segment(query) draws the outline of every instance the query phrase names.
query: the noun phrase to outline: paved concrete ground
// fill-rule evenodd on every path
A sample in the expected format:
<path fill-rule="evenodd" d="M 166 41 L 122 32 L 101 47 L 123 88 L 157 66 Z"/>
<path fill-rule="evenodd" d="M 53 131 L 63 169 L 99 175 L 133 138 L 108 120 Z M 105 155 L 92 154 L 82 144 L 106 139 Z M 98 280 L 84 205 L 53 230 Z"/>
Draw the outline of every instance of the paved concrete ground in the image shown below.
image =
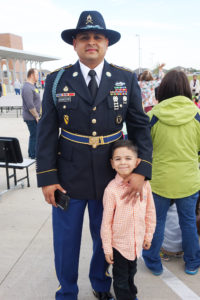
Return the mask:
<path fill-rule="evenodd" d="M 35 165 L 30 167 L 31 187 L 27 189 L 26 184 L 23 190 L 20 186 L 0 196 L 0 300 L 53 300 L 55 291 L 58 285 L 55 273 L 53 261 L 52 235 L 51 224 L 51 208 L 44 200 L 40 189 L 36 188 Z M 194 276 L 189 276 L 184 273 L 184 265 L 182 259 L 175 259 L 164 263 L 166 268 L 163 275 L 158 277 L 153 276 L 145 267 L 142 258 L 138 260 L 138 272 L 136 276 L 136 282 L 139 291 L 138 296 L 139 300 L 173 300 L 177 299 L 192 300 L 200 299 L 200 273 Z M 79 280 L 79 300 L 94 300 L 88 278 L 89 260 L 91 255 L 92 247 L 88 223 L 88 216 L 86 212 L 84 223 L 80 261 Z M 17 118 L 13 115 L 6 115 L 4 114 L 0 116 L 0 136 L 10 136 L 17 137 L 20 142 L 24 158 L 27 158 L 27 153 L 28 131 L 25 124 L 21 118 Z M 5 169 L 0 169 L 0 193 L 6 188 L 5 173 Z"/>

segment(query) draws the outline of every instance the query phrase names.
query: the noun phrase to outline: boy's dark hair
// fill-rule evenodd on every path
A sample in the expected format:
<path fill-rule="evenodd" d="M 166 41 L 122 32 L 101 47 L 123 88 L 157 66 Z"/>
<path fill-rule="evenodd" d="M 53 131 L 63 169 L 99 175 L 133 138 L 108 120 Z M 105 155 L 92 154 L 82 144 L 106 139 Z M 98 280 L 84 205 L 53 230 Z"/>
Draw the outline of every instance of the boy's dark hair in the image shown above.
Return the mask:
<path fill-rule="evenodd" d="M 117 141 L 113 143 L 112 150 L 112 156 L 113 158 L 114 151 L 118 148 L 125 147 L 131 150 L 138 156 L 138 148 L 133 144 L 131 140 L 126 140 L 120 139 L 122 140 L 117 140 Z"/>
<path fill-rule="evenodd" d="M 187 97 L 192 100 L 192 96 L 190 87 L 188 79 L 184 72 L 180 71 L 172 70 L 167 73 L 162 80 L 162 81 L 159 87 L 158 92 L 157 98 L 158 102 L 177 96 L 183 96 Z"/>

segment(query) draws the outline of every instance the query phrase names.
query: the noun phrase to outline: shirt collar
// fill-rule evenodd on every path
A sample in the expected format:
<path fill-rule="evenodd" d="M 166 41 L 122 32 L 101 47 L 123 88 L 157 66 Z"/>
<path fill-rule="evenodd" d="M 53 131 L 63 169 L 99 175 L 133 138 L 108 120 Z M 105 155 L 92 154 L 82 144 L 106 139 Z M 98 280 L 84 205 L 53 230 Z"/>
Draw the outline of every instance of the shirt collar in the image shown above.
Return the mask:
<path fill-rule="evenodd" d="M 90 80 L 91 80 L 91 78 L 88 74 L 88 73 L 90 70 L 90 68 L 85 65 L 81 62 L 79 61 L 81 71 L 87 85 L 88 85 Z M 96 73 L 96 76 L 95 76 L 98 86 L 99 86 L 101 80 L 104 64 L 104 60 L 94 69 Z"/>
<path fill-rule="evenodd" d="M 115 177 L 115 180 L 117 184 L 122 184 L 122 183 L 124 179 L 117 173 Z"/>

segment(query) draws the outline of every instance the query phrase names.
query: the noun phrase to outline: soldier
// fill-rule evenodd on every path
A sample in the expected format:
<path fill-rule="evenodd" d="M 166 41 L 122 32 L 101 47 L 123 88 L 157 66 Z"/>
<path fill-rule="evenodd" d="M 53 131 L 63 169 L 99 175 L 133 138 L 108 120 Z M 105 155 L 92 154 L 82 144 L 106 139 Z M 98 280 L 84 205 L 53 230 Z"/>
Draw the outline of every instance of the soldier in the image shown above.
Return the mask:
<path fill-rule="evenodd" d="M 114 178 L 114 172 L 110 166 L 109 160 L 111 153 L 112 143 L 116 140 L 122 138 L 122 127 L 124 120 L 127 126 L 128 136 L 138 147 L 141 162 L 128 179 L 129 189 L 124 196 L 125 200 L 134 199 L 139 195 L 142 200 L 142 190 L 145 178 L 150 179 L 151 175 L 151 165 L 152 147 L 148 117 L 144 113 L 142 107 L 141 94 L 136 75 L 126 69 L 107 63 L 104 58 L 108 47 L 119 41 L 120 36 L 118 32 L 106 29 L 105 23 L 101 14 L 96 11 L 83 11 L 80 16 L 76 29 L 64 30 L 61 35 L 63 40 L 74 47 L 79 59 L 75 64 L 64 67 L 54 72 L 47 77 L 42 106 L 42 115 L 39 123 L 37 145 L 37 170 L 38 186 L 42 188 L 45 199 L 48 203 L 53 205 L 53 231 L 56 272 L 60 285 L 56 293 L 56 299 L 77 300 L 78 288 L 77 284 L 79 255 L 84 211 L 88 205 L 91 235 L 93 242 L 93 253 L 91 261 L 89 275 L 94 295 L 101 300 L 110 300 L 114 298 L 110 292 L 111 278 L 107 271 L 108 265 L 104 258 L 100 234 L 100 229 L 102 218 L 102 198 L 104 189 L 110 180 Z M 70 201 L 68 210 L 64 211 L 57 207 L 55 200 L 54 193 L 57 189 L 70 195 Z"/>

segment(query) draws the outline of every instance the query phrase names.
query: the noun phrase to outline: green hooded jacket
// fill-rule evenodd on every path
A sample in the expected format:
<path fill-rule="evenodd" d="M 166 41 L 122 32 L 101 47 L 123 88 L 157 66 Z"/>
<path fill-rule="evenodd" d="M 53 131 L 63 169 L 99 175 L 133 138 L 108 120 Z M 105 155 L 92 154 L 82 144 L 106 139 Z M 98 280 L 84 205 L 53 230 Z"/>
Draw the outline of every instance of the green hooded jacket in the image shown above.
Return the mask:
<path fill-rule="evenodd" d="M 148 114 L 151 121 L 151 132 L 153 144 L 153 155 L 152 178 L 151 183 L 152 191 L 157 194 L 164 197 L 173 199 L 186 197 L 192 195 L 200 190 L 200 173 L 199 169 L 198 156 L 200 149 L 200 110 L 196 106 L 189 98 L 182 96 L 177 96 L 161 102 L 152 109 Z"/>

